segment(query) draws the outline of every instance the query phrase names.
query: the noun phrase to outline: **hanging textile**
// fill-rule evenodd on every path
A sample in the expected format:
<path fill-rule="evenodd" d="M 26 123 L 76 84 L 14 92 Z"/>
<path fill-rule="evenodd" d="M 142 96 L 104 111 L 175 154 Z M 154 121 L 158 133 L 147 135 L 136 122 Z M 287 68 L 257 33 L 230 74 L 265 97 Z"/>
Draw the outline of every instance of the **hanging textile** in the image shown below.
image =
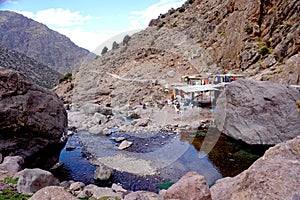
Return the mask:
<path fill-rule="evenodd" d="M 210 83 L 209 82 L 208 79 L 205 79 L 205 83 L 206 85 Z"/>
<path fill-rule="evenodd" d="M 228 75 L 225 75 L 225 82 L 229 82 L 229 78 Z"/>

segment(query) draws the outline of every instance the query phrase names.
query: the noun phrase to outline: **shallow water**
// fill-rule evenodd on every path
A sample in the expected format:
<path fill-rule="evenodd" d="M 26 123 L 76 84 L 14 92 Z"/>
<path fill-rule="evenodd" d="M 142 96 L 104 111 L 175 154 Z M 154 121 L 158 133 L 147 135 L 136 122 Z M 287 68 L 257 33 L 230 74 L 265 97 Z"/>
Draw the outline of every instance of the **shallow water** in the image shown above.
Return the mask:
<path fill-rule="evenodd" d="M 67 144 L 61 152 L 59 159 L 59 161 L 64 163 L 64 164 L 61 169 L 57 170 L 53 172 L 61 181 L 66 180 L 71 180 L 83 182 L 87 184 L 88 183 L 94 183 L 93 175 L 96 168 L 96 166 L 90 164 L 88 160 L 86 159 L 90 156 L 84 152 L 82 144 L 76 136 L 71 136 L 68 140 Z M 76 147 L 76 148 L 70 151 L 66 151 L 66 147 L 72 147 Z"/>
<path fill-rule="evenodd" d="M 93 177 L 96 166 L 90 165 L 87 158 L 104 158 L 119 155 L 126 157 L 132 157 L 149 161 L 158 173 L 155 175 L 146 175 L 142 176 L 126 172 L 121 170 L 117 171 L 115 169 L 112 179 L 107 182 L 108 185 L 112 183 L 121 183 L 125 189 L 134 190 L 146 190 L 156 192 L 158 191 L 157 184 L 165 182 L 175 182 L 188 171 L 195 171 L 204 176 L 210 186 L 217 180 L 226 176 L 234 176 L 246 169 L 265 151 L 267 147 L 252 147 L 223 135 L 220 135 L 213 149 L 207 154 L 202 151 L 201 147 L 204 141 L 205 137 L 193 137 L 196 135 L 191 133 L 171 134 L 162 132 L 158 133 L 149 133 L 140 137 L 139 135 L 124 133 L 116 133 L 110 136 L 98 136 L 92 135 L 86 132 L 79 132 L 70 137 L 66 146 L 75 146 L 76 150 L 68 151 L 64 148 L 60 156 L 60 161 L 65 163 L 59 175 L 64 180 L 70 179 L 87 183 L 94 183 Z M 134 142 L 132 146 L 125 150 L 121 151 L 117 149 L 120 143 L 114 141 L 109 138 L 119 136 L 123 136 L 128 140 Z M 109 165 L 108 162 L 103 164 Z"/>

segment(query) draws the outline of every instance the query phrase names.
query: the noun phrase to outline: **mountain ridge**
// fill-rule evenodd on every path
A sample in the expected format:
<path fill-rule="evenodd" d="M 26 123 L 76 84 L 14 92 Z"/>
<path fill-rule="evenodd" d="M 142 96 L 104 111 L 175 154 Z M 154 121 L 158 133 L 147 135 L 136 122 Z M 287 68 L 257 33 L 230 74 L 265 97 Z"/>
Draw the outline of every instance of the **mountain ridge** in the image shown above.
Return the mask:
<path fill-rule="evenodd" d="M 47 66 L 64 74 L 68 72 L 73 72 L 78 70 L 83 60 L 91 53 L 87 50 L 76 45 L 67 37 L 55 31 L 50 29 L 45 25 L 35 21 L 20 14 L 10 11 L 0 11 L 0 44 L 6 47 L 17 51 L 42 63 Z"/>
<path fill-rule="evenodd" d="M 59 80 L 63 75 L 56 71 L 29 57 L 16 51 L 8 49 L 8 48 L 1 46 L 0 47 L 0 66 L 9 69 L 21 72 L 24 75 L 36 84 L 46 88 L 52 88 L 57 84 Z"/>

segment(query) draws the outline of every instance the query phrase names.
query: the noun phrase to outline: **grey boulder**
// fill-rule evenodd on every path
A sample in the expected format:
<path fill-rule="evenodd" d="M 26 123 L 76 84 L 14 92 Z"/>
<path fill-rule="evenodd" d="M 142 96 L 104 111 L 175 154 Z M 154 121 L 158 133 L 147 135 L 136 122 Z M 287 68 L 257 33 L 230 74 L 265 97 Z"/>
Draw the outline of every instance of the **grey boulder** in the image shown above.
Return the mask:
<path fill-rule="evenodd" d="M 238 140 L 242 140 L 249 144 L 264 144 L 271 145 L 292 139 L 293 138 L 300 134 L 300 116 L 296 105 L 300 98 L 300 94 L 298 90 L 287 86 L 263 81 L 258 82 L 256 81 L 245 79 L 240 79 L 226 86 L 225 90 L 221 94 L 217 101 L 217 106 L 214 113 L 215 122 L 219 130 L 225 134 Z"/>
<path fill-rule="evenodd" d="M 58 179 L 53 176 L 50 172 L 41 169 L 35 168 L 37 169 L 25 169 L 19 172 L 19 179 L 17 185 L 17 189 L 19 193 L 26 194 L 30 194 L 34 193 L 42 188 L 43 188 L 47 186 L 58 186 L 60 183 Z"/>

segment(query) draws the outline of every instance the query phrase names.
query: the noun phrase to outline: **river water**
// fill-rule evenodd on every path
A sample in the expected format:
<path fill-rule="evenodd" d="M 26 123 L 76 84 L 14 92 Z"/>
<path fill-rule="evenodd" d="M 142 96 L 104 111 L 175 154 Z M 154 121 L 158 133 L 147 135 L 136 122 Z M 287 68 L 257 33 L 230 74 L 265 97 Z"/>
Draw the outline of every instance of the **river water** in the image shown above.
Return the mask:
<path fill-rule="evenodd" d="M 113 183 L 120 183 L 126 189 L 134 191 L 139 190 L 158 191 L 158 184 L 175 182 L 188 171 L 195 171 L 205 177 L 209 185 L 213 185 L 215 181 L 223 177 L 236 175 L 249 167 L 255 160 L 261 156 L 268 147 L 264 146 L 251 146 L 228 137 L 224 135 L 218 135 L 212 148 L 207 153 L 203 149 L 203 143 L 205 143 L 205 134 L 194 132 L 168 133 L 164 132 L 139 134 L 121 133 L 114 133 L 109 136 L 97 135 L 92 135 L 87 132 L 79 132 L 69 138 L 68 142 L 62 151 L 60 157 L 60 161 L 64 163 L 63 167 L 56 174 L 63 180 L 72 180 L 101 185 L 108 186 Z M 111 180 L 104 183 L 95 182 L 93 178 L 96 166 L 90 164 L 88 160 L 93 160 L 98 159 L 104 164 L 115 169 Z M 122 151 L 118 150 L 119 142 L 115 142 L 112 138 L 121 136 L 134 143 L 132 146 Z M 66 147 L 75 147 L 74 150 L 68 151 Z M 129 165 L 134 158 L 134 166 Z M 140 167 L 137 161 L 142 161 Z"/>

